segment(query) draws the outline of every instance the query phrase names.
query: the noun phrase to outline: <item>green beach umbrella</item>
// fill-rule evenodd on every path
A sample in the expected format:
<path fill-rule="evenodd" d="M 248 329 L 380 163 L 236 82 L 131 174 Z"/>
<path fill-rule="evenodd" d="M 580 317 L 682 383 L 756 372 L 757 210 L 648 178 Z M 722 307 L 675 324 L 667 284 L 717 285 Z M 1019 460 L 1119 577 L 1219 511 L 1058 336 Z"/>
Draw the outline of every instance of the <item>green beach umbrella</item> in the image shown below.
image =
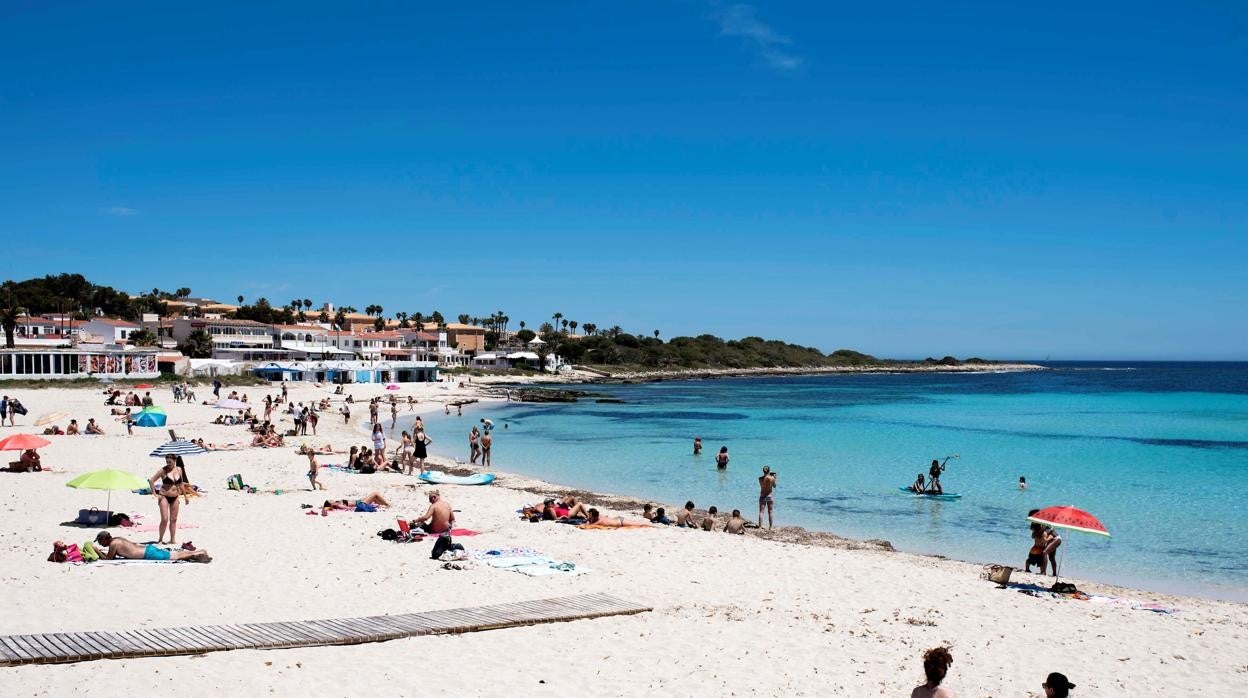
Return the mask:
<path fill-rule="evenodd" d="M 111 469 L 106 469 L 83 474 L 67 482 L 66 486 L 79 489 L 86 489 L 105 490 L 109 492 L 107 501 L 106 510 L 111 512 L 111 490 L 131 490 L 149 487 L 150 483 L 139 476 L 126 471 Z"/>
<path fill-rule="evenodd" d="M 166 411 L 162 408 L 158 406 L 148 406 L 139 411 L 140 414 L 144 413 L 165 415 Z"/>

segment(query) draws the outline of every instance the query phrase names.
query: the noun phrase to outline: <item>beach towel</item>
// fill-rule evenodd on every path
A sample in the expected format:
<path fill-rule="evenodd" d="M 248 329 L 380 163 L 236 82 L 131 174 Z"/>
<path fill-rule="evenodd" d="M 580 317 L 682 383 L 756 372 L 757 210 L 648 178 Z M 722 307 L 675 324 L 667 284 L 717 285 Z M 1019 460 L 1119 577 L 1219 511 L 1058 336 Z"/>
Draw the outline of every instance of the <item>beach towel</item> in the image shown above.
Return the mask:
<path fill-rule="evenodd" d="M 491 567 L 502 569 L 539 565 L 548 565 L 555 561 L 550 558 L 543 556 L 518 556 L 514 557 L 501 557 L 489 558 L 484 560 L 485 564 Z"/>
<path fill-rule="evenodd" d="M 131 531 L 140 533 L 145 532 L 157 532 L 160 527 L 156 524 L 143 524 L 130 527 Z M 178 522 L 178 530 L 199 528 L 197 524 L 189 523 L 184 523 Z"/>
<path fill-rule="evenodd" d="M 578 566 L 573 563 L 556 561 L 548 562 L 550 563 L 511 567 L 511 570 L 525 575 L 534 577 L 557 576 L 576 576 L 589 573 L 590 569 Z"/>

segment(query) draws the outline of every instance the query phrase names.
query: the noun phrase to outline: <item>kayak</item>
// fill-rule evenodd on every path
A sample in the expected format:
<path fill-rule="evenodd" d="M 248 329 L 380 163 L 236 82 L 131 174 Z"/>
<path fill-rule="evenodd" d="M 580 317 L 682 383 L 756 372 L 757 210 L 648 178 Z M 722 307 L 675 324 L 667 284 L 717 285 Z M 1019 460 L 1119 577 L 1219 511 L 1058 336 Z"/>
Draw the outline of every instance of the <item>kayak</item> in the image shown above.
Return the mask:
<path fill-rule="evenodd" d="M 899 490 L 905 493 L 918 497 L 944 501 L 950 501 L 960 499 L 962 495 L 955 493 L 948 493 L 948 492 L 940 494 L 928 493 L 917 494 L 909 487 L 899 487 Z"/>
<path fill-rule="evenodd" d="M 418 479 L 433 484 L 476 485 L 487 485 L 492 483 L 495 479 L 495 475 L 491 473 L 481 473 L 464 476 L 457 476 L 434 471 L 429 471 L 420 475 Z"/>

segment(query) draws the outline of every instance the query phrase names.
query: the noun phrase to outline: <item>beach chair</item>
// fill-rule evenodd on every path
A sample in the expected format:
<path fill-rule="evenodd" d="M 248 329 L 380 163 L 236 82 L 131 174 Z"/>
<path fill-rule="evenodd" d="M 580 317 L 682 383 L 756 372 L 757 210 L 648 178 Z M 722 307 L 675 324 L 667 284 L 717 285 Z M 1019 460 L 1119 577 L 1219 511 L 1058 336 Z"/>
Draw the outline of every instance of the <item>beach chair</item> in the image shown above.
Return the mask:
<path fill-rule="evenodd" d="M 401 519 L 397 519 L 397 525 L 400 531 L 400 535 L 397 539 L 398 542 L 409 542 L 422 540 L 426 535 L 422 532 L 413 532 L 407 520 Z"/>

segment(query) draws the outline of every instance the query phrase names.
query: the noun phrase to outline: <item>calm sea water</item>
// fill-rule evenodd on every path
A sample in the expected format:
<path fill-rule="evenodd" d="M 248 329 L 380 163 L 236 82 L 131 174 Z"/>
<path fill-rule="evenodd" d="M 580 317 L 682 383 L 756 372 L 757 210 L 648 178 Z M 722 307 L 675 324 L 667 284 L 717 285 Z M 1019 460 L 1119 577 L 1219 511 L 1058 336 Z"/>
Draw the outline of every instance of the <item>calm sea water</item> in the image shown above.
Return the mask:
<path fill-rule="evenodd" d="M 1065 571 L 1075 576 L 1175 592 L 1248 600 L 1248 548 L 1243 539 L 1248 522 L 1248 363 L 1059 364 L 1043 372 L 758 378 L 593 387 L 626 404 L 511 405 L 427 419 L 435 453 L 467 459 L 467 430 L 485 413 L 497 422 L 495 467 L 566 484 L 678 503 L 692 498 L 700 507 L 739 508 L 749 517 L 757 514 L 757 475 L 765 463 L 778 472 L 777 521 L 859 538 L 884 538 L 900 548 L 970 560 L 1021 565 L 1030 543 L 1025 517 L 1029 509 L 1067 503 L 1094 513 L 1112 532 L 1112 540 L 1078 533 L 1065 533 Z M 897 492 L 934 458 L 951 455 L 944 488 L 964 496 L 956 502 L 929 502 Z M 714 452 L 728 445 L 733 460 L 725 473 L 714 468 Z M 691 456 L 693 436 L 703 437 L 704 455 Z M 1028 490 L 1017 488 L 1019 475 L 1027 476 Z"/>

